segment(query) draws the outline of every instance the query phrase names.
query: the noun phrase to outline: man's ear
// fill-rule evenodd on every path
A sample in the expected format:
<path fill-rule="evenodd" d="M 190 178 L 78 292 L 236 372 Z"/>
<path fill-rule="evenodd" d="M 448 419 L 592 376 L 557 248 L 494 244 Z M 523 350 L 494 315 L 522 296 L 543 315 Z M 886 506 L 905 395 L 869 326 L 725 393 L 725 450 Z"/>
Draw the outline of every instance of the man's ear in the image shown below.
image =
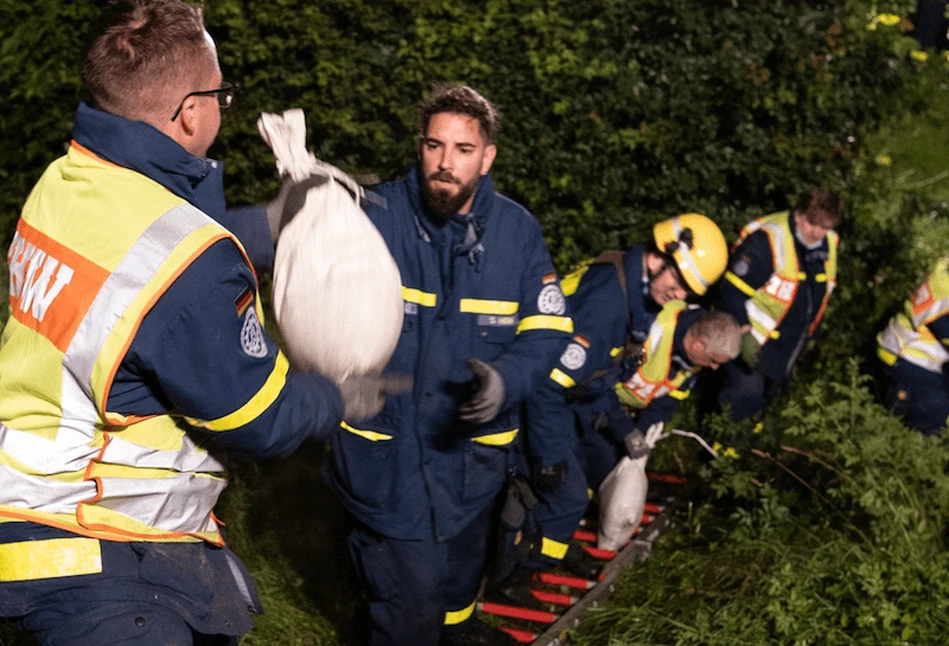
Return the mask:
<path fill-rule="evenodd" d="M 489 172 L 497 153 L 497 148 L 495 144 L 491 144 L 486 147 L 484 156 L 482 160 L 480 174 L 485 175 Z"/>

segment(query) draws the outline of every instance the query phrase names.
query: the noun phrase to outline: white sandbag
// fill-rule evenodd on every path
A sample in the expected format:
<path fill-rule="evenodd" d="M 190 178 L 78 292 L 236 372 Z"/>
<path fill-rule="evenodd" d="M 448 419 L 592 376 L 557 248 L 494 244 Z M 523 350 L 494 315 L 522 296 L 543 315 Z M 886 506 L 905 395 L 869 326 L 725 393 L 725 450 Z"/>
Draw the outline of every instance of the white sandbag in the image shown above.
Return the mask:
<path fill-rule="evenodd" d="M 648 459 L 647 455 L 634 460 L 625 455 L 603 481 L 598 489 L 600 513 L 598 524 L 597 546 L 602 550 L 618 551 L 631 539 L 641 522 L 648 489 L 648 480 L 646 474 L 646 463 Z M 663 424 L 655 424 L 648 429 L 646 435 L 646 444 L 652 449 L 662 433 Z"/>
<path fill-rule="evenodd" d="M 380 374 L 389 360 L 400 337 L 404 308 L 399 271 L 382 237 L 358 204 L 363 189 L 349 176 L 334 166 L 318 160 L 306 149 L 306 135 L 303 111 L 295 108 L 280 115 L 263 113 L 257 123 L 260 134 L 273 150 L 279 174 L 301 180 L 314 173 L 327 175 L 330 180 L 308 191 L 305 206 L 281 231 L 276 248 L 273 277 L 273 304 L 277 322 L 291 361 L 296 368 L 317 371 L 337 381 L 352 375 Z"/>

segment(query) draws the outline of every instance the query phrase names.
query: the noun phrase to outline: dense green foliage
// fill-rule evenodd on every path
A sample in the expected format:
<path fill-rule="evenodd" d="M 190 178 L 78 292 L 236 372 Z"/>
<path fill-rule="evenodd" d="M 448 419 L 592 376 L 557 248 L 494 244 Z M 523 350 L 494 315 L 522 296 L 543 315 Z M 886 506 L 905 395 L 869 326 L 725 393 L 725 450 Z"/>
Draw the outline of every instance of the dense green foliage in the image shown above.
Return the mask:
<path fill-rule="evenodd" d="M 846 202 L 840 281 L 818 347 L 809 354 L 798 383 L 773 407 L 763 434 L 751 438 L 720 420 L 706 420 L 706 432 L 738 449 L 739 459 L 719 459 L 699 470 L 707 485 L 695 493 L 697 505 L 680 537 L 661 542 L 652 559 L 634 571 L 610 608 L 600 610 L 581 643 L 735 644 L 740 643 L 940 643 L 949 619 L 946 590 L 949 573 L 943 538 L 949 456 L 943 442 L 911 434 L 876 404 L 872 384 L 857 374 L 868 370 L 874 334 L 949 241 L 945 164 L 912 174 L 901 141 L 945 87 L 945 60 L 913 61 L 905 24 L 881 19 L 877 11 L 909 16 L 912 0 L 743 3 L 736 0 L 593 0 L 376 1 L 207 0 L 209 29 L 218 41 L 224 75 L 242 86 L 212 153 L 225 160 L 230 203 L 265 201 L 278 189 L 272 158 L 254 129 L 258 112 L 305 107 L 311 145 L 319 156 L 350 171 L 393 178 L 413 163 L 414 106 L 436 80 L 463 80 L 499 105 L 505 119 L 495 176 L 500 188 L 537 214 L 560 270 L 601 250 L 643 240 L 656 220 L 683 211 L 703 211 L 717 220 L 730 238 L 750 217 L 786 207 L 793 193 L 818 184 L 841 190 Z M 313 541 L 342 542 L 341 535 L 319 534 L 329 503 L 312 501 L 317 472 L 297 459 L 293 468 L 243 469 L 222 510 L 235 549 L 248 561 L 269 610 L 245 644 L 333 644 L 329 616 L 341 631 L 351 616 L 318 590 L 337 570 L 299 561 L 302 552 L 345 559 L 345 548 L 319 551 Z M 0 8 L 0 101 L 5 101 L 0 133 L 8 152 L 0 161 L 0 239 L 9 240 L 18 210 L 44 166 L 63 151 L 79 91 L 77 65 L 82 30 L 101 3 L 91 0 L 63 3 L 5 0 Z M 691 447 L 669 440 L 655 458 L 691 462 Z M 682 417 L 691 424 L 700 414 L 693 405 Z M 15 640 L 0 627 L 0 645 Z"/>

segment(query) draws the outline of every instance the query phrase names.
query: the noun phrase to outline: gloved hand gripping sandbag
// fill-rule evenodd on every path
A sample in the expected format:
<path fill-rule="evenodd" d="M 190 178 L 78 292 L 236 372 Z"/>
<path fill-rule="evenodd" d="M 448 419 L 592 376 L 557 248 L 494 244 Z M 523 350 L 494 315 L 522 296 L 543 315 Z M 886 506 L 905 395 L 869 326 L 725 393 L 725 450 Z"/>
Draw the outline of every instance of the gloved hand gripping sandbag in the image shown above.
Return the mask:
<path fill-rule="evenodd" d="M 625 455 L 603 481 L 598 489 L 600 512 L 597 545 L 600 549 L 618 551 L 633 535 L 641 522 L 648 489 L 648 482 L 646 474 L 646 463 L 650 452 L 662 434 L 664 424 L 658 423 L 649 427 L 642 442 L 649 448 L 635 460 Z"/>
<path fill-rule="evenodd" d="M 303 111 L 295 108 L 280 115 L 263 113 L 257 123 L 259 132 L 274 152 L 278 171 L 284 179 L 302 182 L 314 175 L 325 176 L 329 181 L 311 181 L 301 209 L 280 228 L 275 255 L 273 278 L 273 304 L 278 325 L 292 363 L 297 369 L 317 371 L 339 382 L 352 375 L 379 375 L 390 359 L 400 336 L 404 309 L 400 273 L 381 235 L 360 207 L 360 197 L 365 193 L 357 182 L 338 168 L 318 160 L 306 149 L 306 131 Z"/>

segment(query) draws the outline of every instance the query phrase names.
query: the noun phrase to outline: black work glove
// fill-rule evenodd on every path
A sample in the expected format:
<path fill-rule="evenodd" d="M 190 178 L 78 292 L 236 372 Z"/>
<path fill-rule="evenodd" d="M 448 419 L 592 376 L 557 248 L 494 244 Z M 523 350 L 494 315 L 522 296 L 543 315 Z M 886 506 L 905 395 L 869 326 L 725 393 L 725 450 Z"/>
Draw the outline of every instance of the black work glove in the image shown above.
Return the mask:
<path fill-rule="evenodd" d="M 755 369 L 760 361 L 760 356 L 761 346 L 750 331 L 743 333 L 741 338 L 740 351 L 740 356 L 743 362 L 751 369 Z"/>
<path fill-rule="evenodd" d="M 272 240 L 276 241 L 281 231 L 304 206 L 309 189 L 320 186 L 330 179 L 327 175 L 313 174 L 299 181 L 286 177 L 276 198 L 267 204 L 266 213 Z"/>
<path fill-rule="evenodd" d="M 337 385 L 344 402 L 344 420 L 355 420 L 371 418 L 383 410 L 386 394 L 397 394 L 410 392 L 412 387 L 412 379 L 408 376 L 380 376 L 366 375 L 362 376 L 351 376 L 342 381 Z"/>
<path fill-rule="evenodd" d="M 477 381 L 477 390 L 459 409 L 459 419 L 464 422 L 472 424 L 479 424 L 488 422 L 495 418 L 500 411 L 505 399 L 505 390 L 503 379 L 498 371 L 487 363 L 475 358 L 471 358 L 466 361 L 468 366 L 474 374 Z"/>
<path fill-rule="evenodd" d="M 547 492 L 552 492 L 562 483 L 568 471 L 568 464 L 565 459 L 552 466 L 547 466 L 533 469 L 531 475 L 531 483 L 536 490 Z"/>
<path fill-rule="evenodd" d="M 624 443 L 627 454 L 631 459 L 635 460 L 649 455 L 651 449 L 647 443 L 644 435 L 641 431 L 637 429 L 626 435 L 624 439 Z"/>

